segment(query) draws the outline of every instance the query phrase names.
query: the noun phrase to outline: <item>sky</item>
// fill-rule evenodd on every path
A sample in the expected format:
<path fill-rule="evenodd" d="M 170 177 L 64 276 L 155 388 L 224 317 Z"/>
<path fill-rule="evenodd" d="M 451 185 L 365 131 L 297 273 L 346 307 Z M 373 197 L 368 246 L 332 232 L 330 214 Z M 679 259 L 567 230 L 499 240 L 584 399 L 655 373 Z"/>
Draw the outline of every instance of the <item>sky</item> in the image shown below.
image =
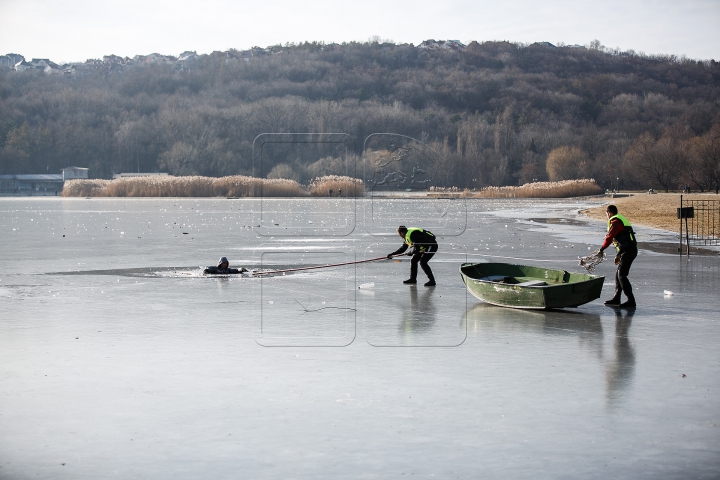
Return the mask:
<path fill-rule="evenodd" d="M 309 41 L 335 42 L 366 41 L 373 37 L 395 42 L 419 44 L 424 40 L 459 40 L 464 43 L 500 40 L 525 43 L 542 42 L 588 45 L 595 38 L 607 47 L 653 54 L 671 54 L 701 60 L 720 59 L 720 0 L 551 0 L 541 1 L 519 0 L 361 0 L 313 0 L 306 2 L 295 0 L 203 0 L 0 0 L 0 54 L 17 53 L 28 58 L 47 58 L 57 63 L 82 61 L 111 54 L 130 57 L 152 53 L 176 55 L 188 50 L 203 54 L 219 51 Z"/>

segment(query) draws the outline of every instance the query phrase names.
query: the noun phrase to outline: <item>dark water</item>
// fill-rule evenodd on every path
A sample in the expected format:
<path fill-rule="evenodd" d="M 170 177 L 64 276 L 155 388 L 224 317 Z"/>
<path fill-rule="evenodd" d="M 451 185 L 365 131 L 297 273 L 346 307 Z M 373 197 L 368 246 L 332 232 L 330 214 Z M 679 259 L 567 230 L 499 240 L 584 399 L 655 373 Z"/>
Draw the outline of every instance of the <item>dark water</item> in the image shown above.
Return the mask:
<path fill-rule="evenodd" d="M 464 261 L 506 261 L 577 270 L 577 258 L 600 245 L 604 226 L 573 213 L 589 204 L 569 201 L 488 200 L 432 202 L 410 199 L 371 201 L 308 200 L 298 201 L 134 199 L 0 199 L 0 312 L 0 478 L 379 478 L 411 476 L 429 478 L 714 478 L 720 477 L 720 396 L 719 259 L 713 255 L 685 257 L 643 248 L 630 273 L 639 305 L 633 313 L 604 307 L 601 300 L 567 311 L 512 311 L 482 303 L 466 293 L 457 268 Z M 406 285 L 409 262 L 383 261 L 255 278 L 202 276 L 200 268 L 226 255 L 232 264 L 256 270 L 348 262 L 387 255 L 401 244 L 393 229 L 400 224 L 427 227 L 440 237 L 440 251 L 431 263 L 439 284 L 434 288 Z M 676 240 L 672 234 L 638 228 L 641 240 L 667 246 Z M 603 297 L 612 296 L 614 266 L 606 261 L 595 272 L 607 276 Z"/>

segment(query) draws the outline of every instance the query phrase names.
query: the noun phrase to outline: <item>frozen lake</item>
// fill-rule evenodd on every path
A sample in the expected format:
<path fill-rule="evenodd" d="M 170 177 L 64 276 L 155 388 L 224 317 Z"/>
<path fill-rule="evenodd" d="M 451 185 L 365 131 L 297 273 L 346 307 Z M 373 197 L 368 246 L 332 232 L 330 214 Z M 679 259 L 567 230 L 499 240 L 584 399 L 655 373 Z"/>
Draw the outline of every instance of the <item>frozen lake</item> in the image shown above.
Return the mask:
<path fill-rule="evenodd" d="M 639 306 L 634 313 L 604 307 L 601 300 L 612 296 L 614 267 L 609 260 L 595 270 L 606 278 L 602 299 L 568 311 L 518 311 L 486 305 L 467 294 L 457 269 L 464 261 L 508 261 L 578 271 L 577 258 L 600 246 L 605 224 L 581 218 L 574 212 L 601 200 L 377 200 L 122 199 L 1 198 L 0 211 L 0 479 L 209 478 L 523 478 L 720 479 L 720 281 L 718 255 L 678 257 L 655 247 L 676 241 L 676 235 L 637 226 L 642 248 L 630 274 Z M 394 229 L 400 224 L 428 228 L 439 237 L 440 251 L 431 262 L 439 286 L 425 289 L 422 270 L 418 286 L 405 286 L 410 262 L 388 260 L 258 278 L 204 277 L 200 269 L 226 255 L 234 267 L 278 269 L 383 257 L 402 244 Z"/>

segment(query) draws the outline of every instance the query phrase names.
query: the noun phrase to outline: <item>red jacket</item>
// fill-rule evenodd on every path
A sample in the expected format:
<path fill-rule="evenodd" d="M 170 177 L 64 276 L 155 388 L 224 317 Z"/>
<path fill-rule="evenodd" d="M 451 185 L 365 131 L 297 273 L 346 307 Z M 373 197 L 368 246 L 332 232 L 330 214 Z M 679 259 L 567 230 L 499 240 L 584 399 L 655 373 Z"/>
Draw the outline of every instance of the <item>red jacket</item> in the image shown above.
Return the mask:
<path fill-rule="evenodd" d="M 602 249 L 606 249 L 612 244 L 614 239 L 621 233 L 625 230 L 624 224 L 621 220 L 617 218 L 613 218 L 611 221 L 611 226 L 609 230 L 601 247 Z"/>

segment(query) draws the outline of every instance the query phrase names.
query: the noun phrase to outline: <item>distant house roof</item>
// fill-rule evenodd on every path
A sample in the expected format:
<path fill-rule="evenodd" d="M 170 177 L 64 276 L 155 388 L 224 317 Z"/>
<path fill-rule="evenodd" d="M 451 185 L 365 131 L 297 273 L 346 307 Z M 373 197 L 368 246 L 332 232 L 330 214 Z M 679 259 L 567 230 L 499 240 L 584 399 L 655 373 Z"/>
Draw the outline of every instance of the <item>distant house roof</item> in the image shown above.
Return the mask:
<path fill-rule="evenodd" d="M 421 50 L 447 50 L 460 51 L 464 50 L 465 46 L 464 44 L 457 40 L 442 40 L 436 41 L 433 39 L 422 41 L 422 43 L 416 47 Z"/>
<path fill-rule="evenodd" d="M 197 53 L 194 51 L 186 51 L 182 53 L 178 56 L 178 61 L 184 61 L 198 57 Z"/>
<path fill-rule="evenodd" d="M 14 69 L 21 72 L 33 68 L 32 64 L 24 60 L 21 61 L 15 64 Z"/>
<path fill-rule="evenodd" d="M 12 65 L 18 64 L 17 63 L 25 60 L 25 57 L 22 55 L 13 53 L 9 53 L 3 56 L 6 57 L 11 61 L 12 61 Z"/>
<path fill-rule="evenodd" d="M 175 57 L 168 55 L 163 55 L 156 53 L 152 53 L 148 55 L 136 55 L 133 60 L 139 63 L 144 63 L 148 64 L 153 63 L 171 63 L 177 60 Z"/>
<path fill-rule="evenodd" d="M 43 67 L 60 68 L 57 64 L 53 62 L 48 59 L 41 59 L 33 58 L 30 63 L 35 67 Z"/>
<path fill-rule="evenodd" d="M 550 48 L 556 48 L 555 45 L 549 42 L 545 41 L 541 42 L 536 42 L 531 45 L 535 45 Z"/>

